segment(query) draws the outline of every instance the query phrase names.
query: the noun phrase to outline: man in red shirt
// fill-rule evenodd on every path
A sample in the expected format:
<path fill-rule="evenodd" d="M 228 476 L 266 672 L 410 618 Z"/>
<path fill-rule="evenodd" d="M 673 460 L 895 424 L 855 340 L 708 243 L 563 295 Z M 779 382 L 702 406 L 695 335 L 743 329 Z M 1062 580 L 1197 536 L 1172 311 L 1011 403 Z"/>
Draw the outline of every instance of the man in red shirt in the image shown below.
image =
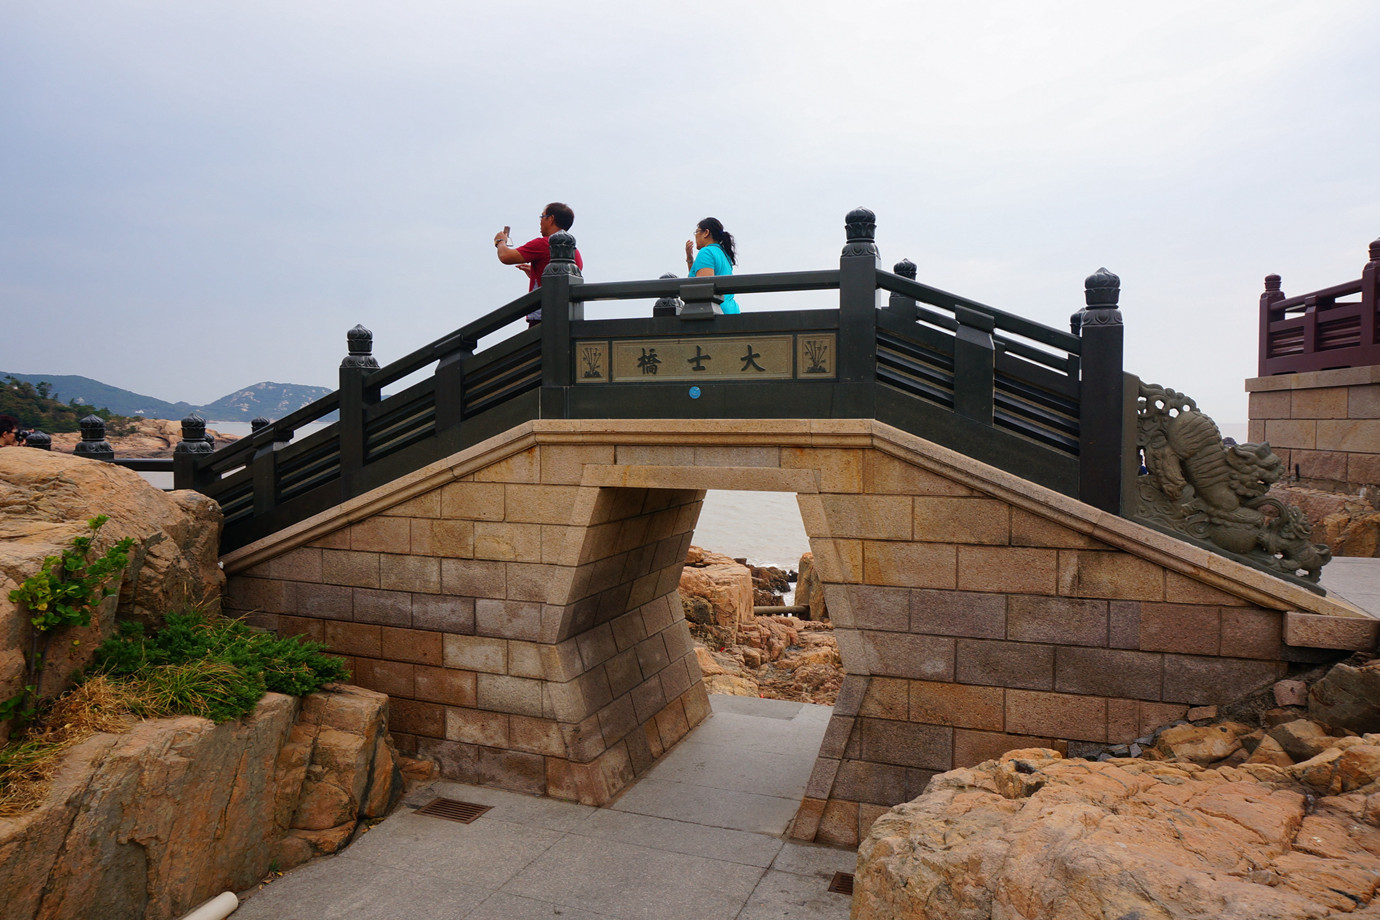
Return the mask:
<path fill-rule="evenodd" d="M 574 217 L 573 210 L 564 203 L 554 202 L 547 205 L 540 217 L 540 236 L 516 248 L 511 246 L 506 227 L 495 236 L 494 241 L 499 260 L 505 264 L 516 265 L 529 276 L 529 291 L 540 287 L 542 275 L 550 260 L 549 236 L 558 231 L 571 229 Z M 529 325 L 540 321 L 541 315 L 539 310 L 527 316 Z M 583 269 L 582 257 L 576 248 L 575 261 L 578 268 Z"/>

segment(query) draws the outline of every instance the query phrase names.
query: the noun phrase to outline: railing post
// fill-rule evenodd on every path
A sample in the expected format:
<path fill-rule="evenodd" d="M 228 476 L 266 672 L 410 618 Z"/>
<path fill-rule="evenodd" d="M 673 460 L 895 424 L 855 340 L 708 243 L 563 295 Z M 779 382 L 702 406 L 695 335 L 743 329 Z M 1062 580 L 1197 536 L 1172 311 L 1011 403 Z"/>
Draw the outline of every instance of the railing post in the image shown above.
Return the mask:
<path fill-rule="evenodd" d="M 196 467 L 198 456 L 208 455 L 214 452 L 214 446 L 206 440 L 206 429 L 205 422 L 198 414 L 194 413 L 181 420 L 182 438 L 174 448 L 173 464 L 174 468 L 174 488 L 179 489 L 195 488 L 203 484 L 202 477 L 198 475 Z"/>
<path fill-rule="evenodd" d="M 465 368 L 477 345 L 477 340 L 459 338 L 446 341 L 442 347 L 447 349 L 439 361 L 435 374 L 435 423 L 436 435 L 442 444 L 459 445 L 459 430 L 463 422 L 465 393 Z"/>
<path fill-rule="evenodd" d="M 38 430 L 32 430 L 25 440 L 24 445 L 26 447 L 43 450 L 51 451 L 51 438 L 48 434 Z"/>
<path fill-rule="evenodd" d="M 656 317 L 667 316 L 675 316 L 679 314 L 683 305 L 679 297 L 673 294 L 659 298 L 653 305 L 652 315 Z M 667 272 L 661 276 L 661 280 L 675 279 L 679 277 L 675 274 Z"/>
<path fill-rule="evenodd" d="M 250 462 L 253 493 L 253 512 L 256 516 L 268 513 L 276 506 L 278 499 L 276 460 L 276 453 L 280 446 L 276 439 L 257 446 Z M 251 430 L 254 434 L 272 424 L 265 417 L 257 417 L 251 421 Z"/>
<path fill-rule="evenodd" d="M 366 451 L 366 407 L 378 402 L 378 388 L 366 393 L 364 379 L 380 366 L 372 354 L 373 334 L 360 324 L 347 332 L 348 355 L 342 360 L 339 370 L 339 448 L 341 495 L 346 498 L 353 494 L 353 479 L 364 466 Z"/>
<path fill-rule="evenodd" d="M 954 408 L 958 414 L 989 426 L 993 423 L 995 352 L 993 336 L 994 320 L 992 316 L 959 306 L 954 312 L 959 323 L 954 340 Z"/>
<path fill-rule="evenodd" d="M 580 271 L 574 260 L 576 241 L 572 234 L 560 230 L 548 238 L 551 258 L 542 275 L 541 288 L 542 385 L 540 399 L 540 418 L 565 418 L 567 414 L 567 389 L 572 385 L 571 336 L 571 320 L 583 320 L 583 303 L 570 301 L 571 287 L 583 281 Z"/>
<path fill-rule="evenodd" d="M 875 418 L 876 337 L 876 316 L 879 298 L 876 280 L 879 252 L 875 242 L 876 214 L 865 208 L 857 208 L 847 214 L 845 220 L 847 239 L 840 260 L 838 365 L 839 403 L 835 409 L 844 417 Z"/>
<path fill-rule="evenodd" d="M 74 446 L 74 454 L 98 460 L 113 460 L 115 455 L 112 446 L 106 439 L 105 425 L 103 419 L 93 414 L 79 420 L 82 440 Z"/>
<path fill-rule="evenodd" d="M 917 315 L 917 302 L 915 298 L 900 293 L 892 292 L 889 297 L 887 308 L 889 313 L 898 318 L 910 322 L 916 321 Z M 918 271 L 916 264 L 906 258 L 894 265 L 893 273 L 912 281 L 916 280 Z"/>
<path fill-rule="evenodd" d="M 1369 244 L 1369 260 L 1362 273 L 1361 282 L 1361 296 L 1360 341 L 1364 350 L 1361 357 L 1362 364 L 1380 364 L 1380 238 Z"/>
<path fill-rule="evenodd" d="M 1080 500 L 1106 511 L 1120 515 L 1124 472 L 1123 466 L 1127 408 L 1124 399 L 1123 350 L 1124 329 L 1119 308 L 1119 277 L 1102 267 L 1085 281 L 1085 305 L 1079 325 L 1081 342 L 1080 433 Z"/>
<path fill-rule="evenodd" d="M 1280 275 L 1270 274 L 1264 278 L 1264 290 L 1259 299 L 1259 341 L 1258 376 L 1268 376 L 1267 362 L 1273 355 L 1271 328 L 1273 320 L 1273 305 L 1287 297 L 1281 289 L 1282 280 Z"/>

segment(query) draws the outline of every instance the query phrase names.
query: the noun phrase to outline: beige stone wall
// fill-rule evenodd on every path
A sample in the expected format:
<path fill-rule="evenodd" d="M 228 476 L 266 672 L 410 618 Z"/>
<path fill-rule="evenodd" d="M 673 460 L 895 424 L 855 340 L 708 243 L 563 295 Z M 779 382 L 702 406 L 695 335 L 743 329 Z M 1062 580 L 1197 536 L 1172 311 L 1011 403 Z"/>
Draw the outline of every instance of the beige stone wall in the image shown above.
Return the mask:
<path fill-rule="evenodd" d="M 1380 492 L 1380 366 L 1255 378 L 1245 381 L 1249 395 L 1250 441 L 1268 441 L 1292 473 L 1296 468 L 1302 486 L 1354 494 L 1366 486 L 1375 494 Z"/>
<path fill-rule="evenodd" d="M 708 713 L 707 702 L 676 588 L 703 492 L 681 489 L 580 487 L 581 458 L 596 456 L 576 446 L 530 448 L 243 569 L 231 578 L 228 607 L 280 632 L 308 635 L 348 658 L 356 683 L 390 694 L 393 736 L 402 750 L 438 761 L 445 776 L 595 803 L 607 800 Z M 597 459 L 613 460 L 612 447 Z"/>
<path fill-rule="evenodd" d="M 399 747 L 438 759 L 445 775 L 596 803 L 606 801 L 707 714 L 707 700 L 675 589 L 706 488 L 796 492 L 848 676 L 792 833 L 801 838 L 853 845 L 882 810 L 917 794 L 933 774 L 1031 744 L 1060 748 L 1130 740 L 1198 705 L 1226 701 L 1283 676 L 1289 660 L 1317 658 L 1317 649 L 1374 646 L 1377 626 L 1353 609 L 873 422 L 536 422 L 227 557 L 232 607 L 282 631 L 310 634 L 351 658 L 357 683 L 390 693 Z"/>

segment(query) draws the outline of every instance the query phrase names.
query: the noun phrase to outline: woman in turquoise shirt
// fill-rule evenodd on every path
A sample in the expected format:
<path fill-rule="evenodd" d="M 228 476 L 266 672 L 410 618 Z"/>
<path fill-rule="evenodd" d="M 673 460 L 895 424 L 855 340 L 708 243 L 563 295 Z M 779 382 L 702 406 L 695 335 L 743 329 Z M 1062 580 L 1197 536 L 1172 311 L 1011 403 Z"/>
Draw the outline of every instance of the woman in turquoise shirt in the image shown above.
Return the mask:
<path fill-rule="evenodd" d="M 686 242 L 686 259 L 690 276 L 704 276 L 731 275 L 736 261 L 733 236 L 725 230 L 721 222 L 713 217 L 699 221 L 693 239 Z M 721 307 L 723 314 L 736 314 L 741 311 L 732 294 L 725 297 Z"/>

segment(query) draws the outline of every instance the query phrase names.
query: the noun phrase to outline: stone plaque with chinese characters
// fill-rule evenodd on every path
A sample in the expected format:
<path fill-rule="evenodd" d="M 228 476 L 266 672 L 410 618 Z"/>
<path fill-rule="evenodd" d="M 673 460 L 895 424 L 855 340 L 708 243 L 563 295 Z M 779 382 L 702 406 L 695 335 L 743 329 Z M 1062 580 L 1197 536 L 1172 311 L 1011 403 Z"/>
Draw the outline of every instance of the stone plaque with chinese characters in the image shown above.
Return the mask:
<path fill-rule="evenodd" d="M 575 343 L 576 383 L 622 383 L 640 381 L 748 380 L 832 378 L 835 374 L 834 334 L 823 333 L 746 336 L 665 338 L 629 340 L 583 340 Z"/>

